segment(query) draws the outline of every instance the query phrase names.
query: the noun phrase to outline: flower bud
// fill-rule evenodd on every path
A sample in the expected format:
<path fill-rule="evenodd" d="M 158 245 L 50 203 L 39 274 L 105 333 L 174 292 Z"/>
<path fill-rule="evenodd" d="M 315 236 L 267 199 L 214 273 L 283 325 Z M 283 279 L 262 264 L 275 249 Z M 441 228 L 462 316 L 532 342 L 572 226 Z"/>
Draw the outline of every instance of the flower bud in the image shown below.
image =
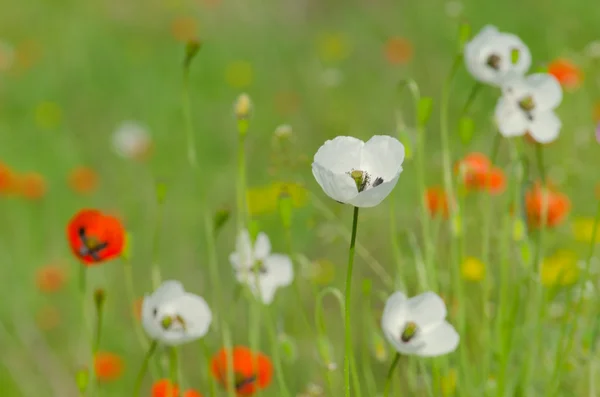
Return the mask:
<path fill-rule="evenodd" d="M 242 93 L 236 100 L 234 106 L 235 114 L 238 120 L 247 120 L 250 116 L 252 109 L 252 103 L 250 98 L 248 94 Z"/>

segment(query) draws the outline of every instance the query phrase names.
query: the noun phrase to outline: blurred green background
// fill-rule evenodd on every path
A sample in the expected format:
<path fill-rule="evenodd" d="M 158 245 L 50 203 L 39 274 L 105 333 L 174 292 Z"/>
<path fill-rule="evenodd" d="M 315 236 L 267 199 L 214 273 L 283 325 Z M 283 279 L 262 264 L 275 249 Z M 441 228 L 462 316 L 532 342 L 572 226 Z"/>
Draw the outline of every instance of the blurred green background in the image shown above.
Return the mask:
<path fill-rule="evenodd" d="M 32 395 L 73 396 L 76 392 L 71 380 L 77 368 L 85 363 L 86 349 L 80 340 L 80 304 L 77 292 L 77 265 L 66 244 L 65 227 L 71 216 L 81 207 L 95 207 L 120 214 L 132 237 L 136 295 L 151 291 L 150 264 L 159 262 L 163 278 L 181 279 L 189 290 L 208 296 L 216 287 L 238 316 L 230 316 L 237 343 L 247 343 L 244 304 L 232 300 L 233 287 L 227 256 L 234 249 L 235 227 L 231 221 L 219 236 L 218 251 L 223 285 L 215 286 L 208 282 L 202 217 L 222 207 L 234 208 L 237 133 L 232 103 L 241 92 L 249 93 L 254 105 L 247 142 L 248 185 L 252 187 L 278 182 L 303 182 L 348 231 L 352 211 L 326 198 L 311 176 L 310 165 L 315 150 L 326 140 L 338 135 L 351 135 L 366 140 L 374 134 L 396 134 L 398 113 L 409 126 L 413 124 L 411 103 L 395 89 L 401 78 L 415 78 L 423 95 L 434 97 L 434 113 L 427 132 L 427 185 L 442 184 L 439 144 L 439 99 L 442 86 L 458 48 L 457 37 L 460 22 L 470 22 L 474 33 L 488 23 L 520 36 L 530 48 L 536 69 L 559 57 L 566 57 L 585 70 L 583 87 L 566 95 L 558 111 L 564 123 L 560 139 L 545 149 L 549 175 L 573 201 L 572 214 L 591 216 L 595 208 L 591 193 L 598 180 L 598 146 L 593 144 L 593 107 L 600 95 L 597 69 L 584 50 L 589 43 L 599 39 L 600 8 L 585 0 L 508 0 L 500 3 L 475 1 L 293 0 L 232 1 L 222 0 L 0 1 L 0 42 L 5 43 L 0 60 L 9 67 L 0 69 L 0 162 L 18 172 L 37 172 L 46 180 L 47 192 L 35 201 L 12 195 L 0 196 L 0 394 L 7 397 Z M 105 396 L 127 395 L 144 352 L 136 343 L 129 314 L 130 306 L 122 281 L 121 261 L 89 269 L 91 287 L 104 287 L 109 297 L 102 349 L 119 353 L 126 359 L 125 380 L 101 386 Z M 307 203 L 294 214 L 294 248 L 310 260 L 327 259 L 336 271 L 331 283 L 342 288 L 347 242 L 336 233 L 339 223 L 327 219 L 324 212 Z M 358 239 L 392 277 L 414 280 L 411 248 L 406 238 L 400 238 L 406 274 L 398 276 L 390 255 L 388 205 L 362 212 Z M 196 37 L 204 46 L 192 65 L 190 78 L 194 128 L 202 179 L 193 178 L 187 159 L 182 105 L 182 64 L 186 40 Z M 452 128 L 453 161 L 472 150 L 489 152 L 494 132 L 491 116 L 499 91 L 486 87 L 471 110 L 476 126 L 474 140 L 466 147 Z M 115 156 L 110 135 L 125 120 L 136 120 L 147 127 L 154 143 L 150 159 L 138 163 Z M 412 158 L 407 160 L 393 198 L 397 203 L 397 226 L 401 233 L 419 229 L 416 213 L 419 197 Z M 51 295 L 37 291 L 35 270 L 56 262 L 69 270 L 68 288 Z M 300 326 L 291 292 L 279 292 L 278 315 L 300 346 L 314 350 L 314 335 L 293 333 Z M 307 366 L 317 354 L 306 354 L 286 367 L 291 388 L 299 392 L 308 382 L 320 380 L 323 368 Z M 98 189 L 85 196 L 71 190 L 67 181 L 72 168 L 86 166 L 98 173 Z M 284 122 L 293 128 L 293 140 L 286 158 L 294 163 L 287 168 L 273 160 L 273 131 Z M 474 83 L 462 67 L 454 83 L 449 106 L 453 124 Z M 205 389 L 202 375 L 205 368 L 195 345 L 184 349 L 186 377 L 194 387 Z M 270 235 L 276 252 L 286 250 L 276 211 L 254 217 Z M 387 294 L 395 280 L 382 281 L 359 257 L 355 281 L 373 277 L 375 288 Z M 155 183 L 166 183 L 168 190 L 163 212 L 156 204 Z M 160 235 L 158 257 L 153 258 L 153 238 L 160 213 L 164 219 Z M 40 326 L 40 312 L 54 309 L 55 326 Z M 552 233 L 552 245 L 571 233 L 567 226 Z M 384 378 L 387 362 L 374 364 L 377 379 Z M 315 298 L 306 287 L 305 306 L 312 313 Z M 215 352 L 220 345 L 218 334 L 211 334 L 207 341 Z M 340 334 L 342 319 L 331 321 L 331 335 Z M 407 144 L 414 142 L 414 131 L 406 130 Z M 507 152 L 501 150 L 499 164 L 506 164 Z"/>

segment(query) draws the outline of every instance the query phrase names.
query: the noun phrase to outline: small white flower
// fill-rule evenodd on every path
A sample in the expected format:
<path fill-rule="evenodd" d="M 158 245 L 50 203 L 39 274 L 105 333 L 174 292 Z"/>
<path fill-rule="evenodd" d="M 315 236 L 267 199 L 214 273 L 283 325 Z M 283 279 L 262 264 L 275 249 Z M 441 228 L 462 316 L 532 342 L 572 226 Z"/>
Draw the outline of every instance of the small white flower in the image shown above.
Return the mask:
<path fill-rule="evenodd" d="M 259 233 L 253 246 L 248 230 L 244 230 L 238 235 L 236 243 L 236 252 L 230 254 L 229 260 L 235 271 L 237 281 L 247 285 L 255 296 L 259 296 L 264 304 L 269 304 L 273 301 L 275 293 L 278 288 L 287 286 L 291 284 L 294 276 L 292 263 L 289 257 L 285 255 L 271 253 L 271 245 L 268 236 L 264 233 Z"/>
<path fill-rule="evenodd" d="M 443 355 L 453 351 L 457 348 L 460 338 L 454 327 L 445 320 L 447 313 L 446 307 L 442 299 L 432 292 L 427 292 L 409 299 L 401 292 L 396 292 L 387 300 L 382 317 L 381 324 L 385 336 L 398 352 L 403 354 L 430 357 Z"/>
<path fill-rule="evenodd" d="M 142 306 L 142 324 L 147 334 L 153 339 L 170 346 L 183 344 L 201 338 L 207 333 L 212 320 L 212 313 L 206 302 L 202 297 L 186 292 L 179 281 L 166 281 L 151 295 L 145 295 Z"/>
<path fill-rule="evenodd" d="M 600 59 L 600 40 L 590 42 L 585 48 L 585 53 L 589 58 L 596 59 Z"/>
<path fill-rule="evenodd" d="M 496 86 L 500 86 L 503 80 L 507 74 L 512 73 L 523 75 L 528 71 L 531 65 L 531 54 L 527 46 L 516 35 L 500 32 L 495 26 L 487 25 L 469 42 L 465 46 L 464 52 L 465 64 L 468 70 L 476 80 Z"/>
<path fill-rule="evenodd" d="M 288 139 L 292 136 L 293 132 L 293 131 L 292 127 L 288 124 L 282 124 L 277 127 L 274 132 L 275 137 L 281 139 Z"/>
<path fill-rule="evenodd" d="M 373 137 L 366 143 L 356 138 L 347 136 L 340 136 L 325 142 L 315 154 L 312 166 L 313 175 L 326 194 L 336 201 L 358 207 L 373 207 L 381 203 L 391 192 L 399 179 L 405 154 L 404 146 L 394 137 L 379 135 Z"/>
<path fill-rule="evenodd" d="M 462 14 L 464 6 L 463 5 L 460 1 L 450 1 L 446 2 L 445 7 L 446 15 L 452 18 L 457 18 Z"/>
<path fill-rule="evenodd" d="M 553 110 L 562 102 L 562 88 L 556 78 L 549 74 L 540 73 L 524 77 L 513 75 L 506 80 L 502 87 L 503 96 L 498 100 L 495 110 L 495 119 L 501 134 L 506 137 L 522 136 L 528 133 L 537 143 L 548 143 L 557 139 L 562 123 Z"/>
<path fill-rule="evenodd" d="M 146 129 L 138 123 L 134 121 L 125 121 L 118 126 L 112 136 L 112 144 L 115 151 L 119 156 L 130 159 L 139 159 L 148 153 L 152 145 L 151 139 Z"/>

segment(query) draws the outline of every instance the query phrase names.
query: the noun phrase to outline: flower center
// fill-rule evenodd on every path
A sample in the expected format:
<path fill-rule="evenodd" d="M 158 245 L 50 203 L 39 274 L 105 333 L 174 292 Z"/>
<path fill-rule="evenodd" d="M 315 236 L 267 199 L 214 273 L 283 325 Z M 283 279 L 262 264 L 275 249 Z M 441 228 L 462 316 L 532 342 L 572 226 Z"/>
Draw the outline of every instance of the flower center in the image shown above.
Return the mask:
<path fill-rule="evenodd" d="M 78 230 L 78 234 L 82 244 L 84 245 L 79 248 L 79 254 L 82 256 L 92 256 L 93 260 L 100 261 L 99 253 L 108 246 L 108 242 L 102 242 L 96 238 L 92 236 L 87 236 L 86 229 L 82 227 Z"/>
<path fill-rule="evenodd" d="M 348 173 L 355 183 L 359 193 L 364 191 L 368 188 L 372 187 L 376 187 L 380 185 L 384 182 L 383 178 L 377 176 L 371 185 L 371 176 L 367 172 L 359 170 L 353 170 Z"/>
<path fill-rule="evenodd" d="M 487 59 L 486 64 L 493 69 L 497 71 L 500 69 L 501 59 L 501 57 L 499 55 L 495 54 L 491 54 Z"/>
<path fill-rule="evenodd" d="M 417 324 L 413 322 L 408 322 L 405 326 L 401 334 L 400 338 L 403 342 L 407 343 L 411 341 L 416 335 L 418 330 Z"/>
<path fill-rule="evenodd" d="M 164 316 L 160 322 L 161 327 L 166 331 L 167 330 L 172 330 L 177 326 L 179 326 L 181 330 L 185 332 L 187 328 L 185 320 L 179 315 L 174 315 L 176 316 Z"/>
<path fill-rule="evenodd" d="M 244 387 L 253 383 L 257 380 L 257 376 L 256 375 L 246 376 L 242 374 L 236 372 L 235 377 L 235 389 L 239 391 L 241 389 Z"/>
<path fill-rule="evenodd" d="M 518 102 L 519 107 L 525 114 L 528 120 L 531 121 L 533 120 L 533 116 L 531 112 L 535 109 L 535 104 L 531 95 L 522 99 Z"/>

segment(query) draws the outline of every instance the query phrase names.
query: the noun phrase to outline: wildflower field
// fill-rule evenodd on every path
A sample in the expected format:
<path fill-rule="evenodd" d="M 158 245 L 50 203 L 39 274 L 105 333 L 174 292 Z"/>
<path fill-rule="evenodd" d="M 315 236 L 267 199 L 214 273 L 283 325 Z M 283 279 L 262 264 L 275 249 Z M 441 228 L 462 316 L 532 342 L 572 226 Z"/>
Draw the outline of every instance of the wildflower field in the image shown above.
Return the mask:
<path fill-rule="evenodd" d="M 293 0 L 271 1 L 198 0 L 46 1 L 0 2 L 0 397 L 237 397 L 413 397 L 599 397 L 600 282 L 600 8 L 582 0 L 480 2 L 476 1 Z"/>

